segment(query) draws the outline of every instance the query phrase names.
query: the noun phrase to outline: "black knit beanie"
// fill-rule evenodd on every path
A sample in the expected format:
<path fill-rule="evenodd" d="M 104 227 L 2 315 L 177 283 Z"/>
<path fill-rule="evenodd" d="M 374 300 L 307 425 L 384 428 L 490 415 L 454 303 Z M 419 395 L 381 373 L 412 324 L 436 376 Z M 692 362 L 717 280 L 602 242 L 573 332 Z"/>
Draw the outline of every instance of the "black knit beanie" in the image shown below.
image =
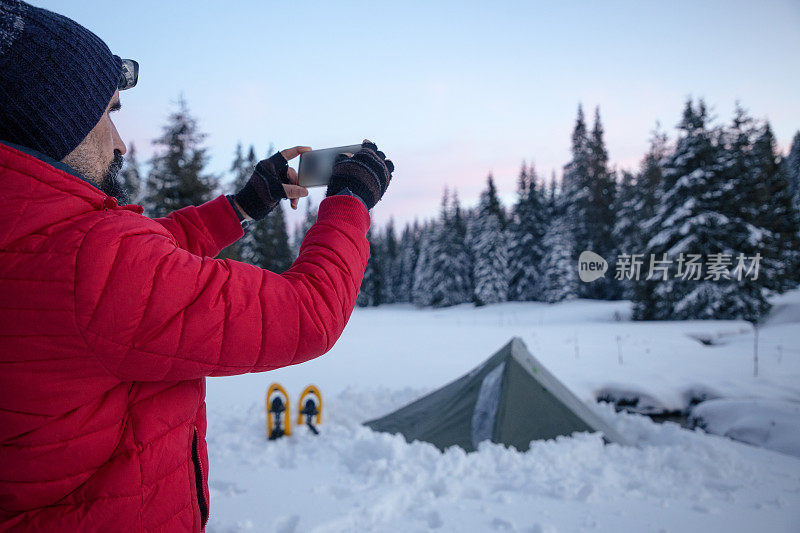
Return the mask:
<path fill-rule="evenodd" d="M 122 72 L 122 60 L 111 52 L 106 44 L 97 36 L 71 19 L 17 0 L 0 0 L 0 138 L 34 149 L 60 161 L 78 146 L 99 121 L 118 86 Z"/>

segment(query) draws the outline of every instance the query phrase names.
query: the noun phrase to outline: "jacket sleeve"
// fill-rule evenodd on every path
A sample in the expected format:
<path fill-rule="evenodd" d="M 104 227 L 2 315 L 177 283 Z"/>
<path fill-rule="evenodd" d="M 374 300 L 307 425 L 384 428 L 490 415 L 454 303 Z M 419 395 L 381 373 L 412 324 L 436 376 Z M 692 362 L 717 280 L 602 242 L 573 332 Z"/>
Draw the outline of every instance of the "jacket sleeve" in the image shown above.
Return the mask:
<path fill-rule="evenodd" d="M 175 211 L 164 217 L 153 219 L 169 231 L 177 242 L 179 247 L 193 254 L 203 257 L 216 257 L 222 249 L 231 244 L 243 236 L 243 229 L 233 208 L 228 200 L 223 194 L 216 198 L 199 206 L 189 206 Z"/>
<path fill-rule="evenodd" d="M 354 307 L 370 252 L 366 234 L 371 220 L 368 211 L 355 197 L 333 196 L 321 201 L 316 222 L 306 233 L 298 257 L 287 272 L 278 274 L 236 261 L 199 256 L 181 248 L 160 226 L 145 218 L 148 230 L 143 229 L 142 217 L 124 214 L 104 218 L 86 236 L 77 257 L 75 294 L 76 322 L 89 350 L 110 373 L 124 381 L 161 381 L 265 371 L 306 361 L 329 351 L 342 333 Z"/>

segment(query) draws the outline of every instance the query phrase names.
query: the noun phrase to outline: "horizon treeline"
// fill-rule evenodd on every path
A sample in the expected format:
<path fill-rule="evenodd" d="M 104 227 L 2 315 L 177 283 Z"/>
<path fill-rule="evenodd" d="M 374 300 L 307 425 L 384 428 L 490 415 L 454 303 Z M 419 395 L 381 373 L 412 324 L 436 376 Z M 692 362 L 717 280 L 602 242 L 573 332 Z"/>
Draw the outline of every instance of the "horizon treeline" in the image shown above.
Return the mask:
<path fill-rule="evenodd" d="M 617 170 L 610 165 L 599 108 L 589 125 L 579 104 L 571 139 L 571 157 L 560 176 L 540 177 L 533 164 L 521 163 L 514 204 L 506 208 L 500 201 L 491 172 L 475 208 L 462 208 L 457 189 L 444 188 L 438 216 L 407 224 L 398 232 L 392 219 L 382 227 L 371 226 L 367 234 L 371 252 L 356 304 L 364 306 L 406 302 L 421 307 L 444 307 L 466 303 L 478 306 L 509 301 L 557 302 L 574 298 L 632 299 L 634 320 L 738 318 L 756 322 L 769 311 L 768 296 L 796 287 L 800 281 L 800 131 L 795 136 L 787 155 L 779 153 L 769 122 L 754 119 L 738 104 L 729 124 L 716 124 L 703 100 L 687 100 L 673 139 L 657 126 L 637 171 Z M 158 140 L 147 177 L 142 178 L 132 145 L 121 178 L 149 217 L 162 216 L 177 208 L 204 203 L 219 194 L 235 192 L 245 183 L 259 159 L 252 144 L 246 154 L 238 144 L 224 191 L 221 178 L 203 173 L 208 157 L 196 122 L 182 97 Z M 219 257 L 240 260 L 280 273 L 292 266 L 304 234 L 316 219 L 316 207 L 307 202 L 305 216 L 289 236 L 280 204 L 265 220 L 248 226 L 242 239 L 222 251 Z M 605 276 L 588 283 L 579 279 L 578 256 L 589 250 L 609 261 Z"/>

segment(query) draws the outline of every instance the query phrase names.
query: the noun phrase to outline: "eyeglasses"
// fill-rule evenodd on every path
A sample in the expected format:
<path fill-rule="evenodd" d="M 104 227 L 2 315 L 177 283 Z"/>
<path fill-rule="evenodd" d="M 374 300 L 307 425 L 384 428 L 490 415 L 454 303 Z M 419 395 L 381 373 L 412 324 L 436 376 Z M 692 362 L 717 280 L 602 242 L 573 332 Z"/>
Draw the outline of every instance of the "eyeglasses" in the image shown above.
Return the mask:
<path fill-rule="evenodd" d="M 118 85 L 118 90 L 124 90 L 129 89 L 135 86 L 138 80 L 139 65 L 135 60 L 129 59 L 121 59 L 122 63 L 122 73 Z"/>

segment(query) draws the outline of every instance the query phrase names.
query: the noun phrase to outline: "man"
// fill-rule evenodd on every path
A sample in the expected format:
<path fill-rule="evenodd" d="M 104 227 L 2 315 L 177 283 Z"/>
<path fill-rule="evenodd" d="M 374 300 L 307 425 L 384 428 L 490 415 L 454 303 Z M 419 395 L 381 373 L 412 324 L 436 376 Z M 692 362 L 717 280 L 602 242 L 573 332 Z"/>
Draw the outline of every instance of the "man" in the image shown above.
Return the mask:
<path fill-rule="evenodd" d="M 138 65 L 112 54 L 99 38 L 72 20 L 16 0 L 0 0 L 0 531 L 201 531 L 208 520 L 209 506 L 204 377 L 265 371 L 309 360 L 330 351 L 349 319 L 368 259 L 369 211 L 387 189 L 394 165 L 369 141 L 357 154 L 338 161 L 315 225 L 308 231 L 292 268 L 280 275 L 243 263 L 213 257 L 244 234 L 240 220 L 261 220 L 283 198 L 297 199 L 308 194 L 286 162 L 308 148 L 294 147 L 260 162 L 246 186 L 236 194 L 178 210 L 165 218 L 149 219 L 138 205 L 119 205 L 116 176 L 126 149 L 109 115 L 120 106 L 118 93 L 136 84 Z"/>

